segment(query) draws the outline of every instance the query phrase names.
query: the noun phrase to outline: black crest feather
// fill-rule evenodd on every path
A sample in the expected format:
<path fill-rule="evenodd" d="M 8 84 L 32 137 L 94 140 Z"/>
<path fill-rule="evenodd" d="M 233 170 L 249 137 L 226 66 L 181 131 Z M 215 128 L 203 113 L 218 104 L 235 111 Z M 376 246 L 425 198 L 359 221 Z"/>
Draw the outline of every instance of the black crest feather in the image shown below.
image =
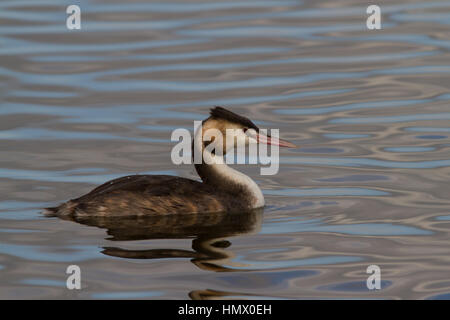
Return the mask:
<path fill-rule="evenodd" d="M 211 117 L 219 119 L 223 119 L 227 120 L 231 122 L 238 123 L 248 128 L 252 128 L 256 130 L 257 131 L 259 131 L 259 129 L 252 121 L 247 118 L 234 113 L 220 106 L 214 106 L 216 107 L 210 109 L 210 113 Z"/>

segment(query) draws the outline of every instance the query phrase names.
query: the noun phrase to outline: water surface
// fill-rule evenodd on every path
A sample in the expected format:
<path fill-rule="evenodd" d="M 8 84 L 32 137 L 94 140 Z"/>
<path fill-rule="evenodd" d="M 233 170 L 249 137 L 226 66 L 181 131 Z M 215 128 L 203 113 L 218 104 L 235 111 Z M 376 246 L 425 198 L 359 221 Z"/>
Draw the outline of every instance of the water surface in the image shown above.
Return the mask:
<path fill-rule="evenodd" d="M 450 296 L 450 105 L 450 1 L 381 1 L 382 30 L 366 30 L 367 1 L 325 1 L 276 0 L 167 2 L 86 0 L 77 1 L 82 11 L 82 29 L 69 31 L 65 25 L 67 3 L 55 0 L 1 1 L 0 7 L 0 298 L 115 299 L 319 298 L 446 299 Z M 224 105 L 255 120 L 262 128 L 280 128 L 280 135 L 301 147 L 280 152 L 280 172 L 274 176 L 261 176 L 257 166 L 242 166 L 238 169 L 253 177 L 264 191 L 267 205 L 264 210 L 240 215 L 206 215 L 144 219 L 70 221 L 43 217 L 40 209 L 73 198 L 112 178 L 135 173 L 170 174 L 196 179 L 193 166 L 174 166 L 170 160 L 170 134 L 175 127 L 193 128 L 193 120 L 202 120 L 212 105 Z M 82 271 L 82 290 L 70 291 L 65 288 L 67 265 L 78 264 Z M 365 285 L 367 266 L 374 264 L 381 268 L 381 291 L 369 291 Z"/>

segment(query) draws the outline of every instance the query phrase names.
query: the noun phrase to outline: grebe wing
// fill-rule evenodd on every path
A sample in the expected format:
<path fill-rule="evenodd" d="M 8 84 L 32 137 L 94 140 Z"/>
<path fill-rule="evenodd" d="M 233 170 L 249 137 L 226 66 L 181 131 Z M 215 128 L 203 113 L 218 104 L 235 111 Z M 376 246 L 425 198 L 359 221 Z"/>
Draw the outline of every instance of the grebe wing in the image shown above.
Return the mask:
<path fill-rule="evenodd" d="M 75 201 L 80 201 L 84 200 L 104 194 L 107 194 L 116 191 L 125 191 L 132 192 L 141 191 L 144 189 L 149 189 L 161 187 L 167 187 L 167 183 L 172 184 L 178 180 L 186 180 L 189 184 L 194 183 L 202 184 L 198 182 L 189 179 L 166 175 L 130 175 L 111 180 L 97 187 L 85 195 L 76 199 L 72 199 Z"/>
<path fill-rule="evenodd" d="M 216 194 L 214 188 L 194 180 L 174 176 L 160 175 L 132 175 L 109 181 L 80 197 L 69 201 L 56 208 L 47 208 L 47 213 L 63 216 L 114 216 L 180 213 L 217 212 L 227 210 L 226 205 L 221 197 Z"/>

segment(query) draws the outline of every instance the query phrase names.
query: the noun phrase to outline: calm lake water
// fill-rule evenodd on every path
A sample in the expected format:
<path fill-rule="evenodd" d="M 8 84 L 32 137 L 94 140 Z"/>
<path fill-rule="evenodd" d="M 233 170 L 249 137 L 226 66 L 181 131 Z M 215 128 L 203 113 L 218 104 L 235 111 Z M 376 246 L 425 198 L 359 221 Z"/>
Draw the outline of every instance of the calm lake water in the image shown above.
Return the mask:
<path fill-rule="evenodd" d="M 382 30 L 366 29 L 367 1 L 334 1 L 268 0 L 171 2 L 84 0 L 73 1 L 81 6 L 82 30 L 66 29 L 66 8 L 72 1 L 46 0 L 0 1 L 0 298 L 102 299 L 107 298 L 191 299 L 233 298 L 252 299 L 281 298 L 450 299 L 450 1 L 378 1 L 382 15 Z M 259 167 L 240 165 L 238 169 L 253 177 L 264 191 L 267 205 L 263 211 L 244 215 L 205 215 L 117 221 L 69 221 L 41 216 L 41 209 L 81 195 L 109 179 L 133 173 L 171 174 L 197 179 L 192 165 L 175 166 L 170 159 L 172 129 L 183 127 L 192 130 L 194 120 L 202 120 L 212 105 L 222 105 L 249 117 L 263 128 L 280 128 L 280 135 L 301 147 L 280 151 L 280 172 L 273 176 L 260 176 Z M 66 267 L 78 264 L 82 273 L 82 290 L 66 290 Z M 374 264 L 381 268 L 381 290 L 371 291 L 366 288 L 367 266 Z"/>

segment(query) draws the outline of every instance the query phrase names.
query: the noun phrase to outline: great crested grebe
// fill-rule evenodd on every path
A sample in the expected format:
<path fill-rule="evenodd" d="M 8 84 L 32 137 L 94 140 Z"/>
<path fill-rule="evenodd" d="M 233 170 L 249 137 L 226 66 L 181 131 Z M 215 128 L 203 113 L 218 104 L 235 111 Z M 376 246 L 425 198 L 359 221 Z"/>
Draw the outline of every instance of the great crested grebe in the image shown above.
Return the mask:
<path fill-rule="evenodd" d="M 194 136 L 193 153 L 200 151 L 202 156 L 201 163 L 195 164 L 195 168 L 202 182 L 189 179 L 165 175 L 134 175 L 122 177 L 105 183 L 87 194 L 62 204 L 54 208 L 47 208 L 45 213 L 50 215 L 80 217 L 99 216 L 138 216 L 160 214 L 243 211 L 263 207 L 265 203 L 263 195 L 256 183 L 249 177 L 242 173 L 237 171 L 226 165 L 222 157 L 208 151 L 206 147 L 210 142 L 204 142 L 203 135 L 210 129 L 216 129 L 223 135 L 223 155 L 227 153 L 226 139 L 227 129 L 235 129 L 236 140 L 241 140 L 247 145 L 251 142 L 275 145 L 285 147 L 296 147 L 292 143 L 262 134 L 257 126 L 247 118 L 243 117 L 221 107 L 216 107 L 210 110 L 210 116 L 202 122 L 201 130 L 197 130 Z"/>

